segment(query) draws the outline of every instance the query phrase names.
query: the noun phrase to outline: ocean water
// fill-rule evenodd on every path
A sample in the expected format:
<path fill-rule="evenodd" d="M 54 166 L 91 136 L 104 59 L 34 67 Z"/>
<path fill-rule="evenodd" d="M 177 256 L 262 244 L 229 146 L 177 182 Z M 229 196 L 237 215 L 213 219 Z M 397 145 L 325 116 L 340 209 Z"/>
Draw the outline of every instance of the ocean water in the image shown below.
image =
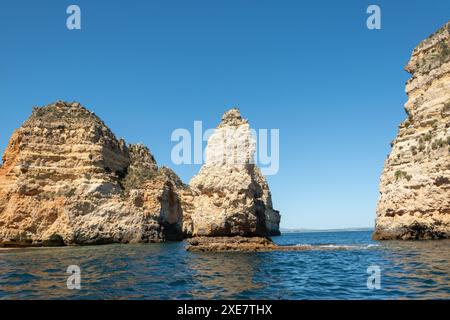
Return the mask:
<path fill-rule="evenodd" d="M 274 238 L 277 243 L 287 245 L 317 245 L 332 248 L 336 246 L 346 246 L 346 250 L 318 250 L 294 252 L 245 253 L 191 253 L 185 251 L 186 243 L 181 243 L 52 248 L 0 249 L 0 299 L 287 299 L 292 300 L 307 299 L 450 299 L 450 241 L 401 241 L 379 242 L 372 241 L 370 232 L 325 232 L 320 233 L 293 233 Z M 68 265 L 78 265 L 81 269 L 81 290 L 67 290 Z M 367 270 L 371 266 L 380 267 L 381 289 L 370 290 L 367 285 L 368 275 Z"/>

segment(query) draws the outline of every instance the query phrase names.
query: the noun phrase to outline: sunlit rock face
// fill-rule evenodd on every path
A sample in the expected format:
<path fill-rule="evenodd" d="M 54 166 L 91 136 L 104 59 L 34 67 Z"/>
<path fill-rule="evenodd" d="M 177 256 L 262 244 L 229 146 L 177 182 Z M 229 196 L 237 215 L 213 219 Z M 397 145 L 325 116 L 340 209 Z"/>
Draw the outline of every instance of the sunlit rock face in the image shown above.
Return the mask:
<path fill-rule="evenodd" d="M 258 167 L 253 162 L 255 143 L 248 122 L 241 117 L 237 108 L 227 112 L 215 133 L 211 136 L 206 153 L 206 163 L 189 186 L 185 185 L 170 168 L 159 168 L 148 148 L 142 145 L 127 145 L 123 139 L 118 140 L 108 127 L 94 114 L 79 104 L 60 101 L 50 105 L 34 109 L 29 119 L 13 133 L 3 157 L 3 163 L 0 168 L 0 246 L 88 245 L 92 244 L 176 241 L 196 235 L 238 235 L 251 236 L 279 234 L 280 215 L 272 206 L 270 190 Z"/>
<path fill-rule="evenodd" d="M 259 169 L 254 163 L 254 157 L 256 145 L 248 121 L 242 118 L 238 109 L 232 109 L 223 115 L 221 122 L 209 139 L 205 153 L 205 163 L 198 174 L 191 181 L 189 185 L 194 195 L 192 205 L 192 213 L 189 217 L 191 229 L 185 231 L 192 236 L 256 236 L 279 235 L 280 214 L 273 209 L 270 191 L 266 180 Z"/>
<path fill-rule="evenodd" d="M 408 100 L 405 107 L 408 117 L 400 126 L 398 134 L 392 144 L 392 150 L 385 164 L 380 186 L 381 196 L 377 211 L 376 229 L 374 239 L 433 239 L 450 237 L 450 42 L 450 23 L 447 24 L 415 48 L 406 69 L 412 75 L 406 86 Z"/>
<path fill-rule="evenodd" d="M 89 244 L 143 242 L 158 242 L 170 239 L 182 239 L 182 204 L 178 193 L 182 194 L 185 187 L 176 175 L 168 169 L 158 169 L 156 162 L 148 149 L 141 145 L 126 145 L 123 140 L 118 140 L 107 126 L 94 114 L 77 103 L 58 102 L 41 108 L 35 108 L 30 118 L 13 133 L 3 157 L 3 163 L 0 169 L 0 244 L 23 245 L 63 244 Z"/>

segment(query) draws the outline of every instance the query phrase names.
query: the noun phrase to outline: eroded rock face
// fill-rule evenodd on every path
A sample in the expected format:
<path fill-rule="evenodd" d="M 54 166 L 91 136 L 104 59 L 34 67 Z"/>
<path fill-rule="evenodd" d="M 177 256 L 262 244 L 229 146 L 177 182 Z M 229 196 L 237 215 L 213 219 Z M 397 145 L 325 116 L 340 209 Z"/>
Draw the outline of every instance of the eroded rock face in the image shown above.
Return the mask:
<path fill-rule="evenodd" d="M 252 162 L 255 146 L 247 121 L 241 118 L 238 110 L 234 109 L 224 115 L 222 122 L 208 144 L 206 164 L 192 181 L 190 186 L 186 186 L 173 171 L 166 167 L 159 168 L 149 149 L 142 145 L 126 145 L 123 140 L 118 140 L 107 126 L 94 114 L 77 103 L 58 102 L 51 105 L 34 109 L 32 116 L 12 135 L 0 168 L 0 246 L 52 246 L 57 245 L 156 242 L 168 240 L 181 240 L 186 237 L 202 235 L 213 236 L 262 236 L 279 234 L 280 214 L 273 209 L 269 187 L 259 169 Z M 232 142 L 231 153 L 239 160 L 231 162 L 227 152 L 219 153 L 229 147 L 228 142 Z"/>
<path fill-rule="evenodd" d="M 401 125 L 397 136 L 393 142 L 391 153 L 386 161 L 385 168 L 381 178 L 381 197 L 378 205 L 375 239 L 433 239 L 450 237 L 450 42 L 450 22 L 423 42 L 414 50 L 406 69 L 412 76 L 405 87 L 409 99 L 405 106 L 408 117 Z"/>
<path fill-rule="evenodd" d="M 0 168 L 0 243 L 42 245 L 62 240 L 64 244 L 98 244 L 120 242 L 158 242 L 166 240 L 178 240 L 182 238 L 183 216 L 179 194 L 185 187 L 174 173 L 165 168 L 158 169 L 156 162 L 147 148 L 141 145 L 131 145 L 127 147 L 123 140 L 117 140 L 115 136 L 97 116 L 77 103 L 58 102 L 48 106 L 34 109 L 32 116 L 13 134 L 3 158 L 3 164 Z"/>
<path fill-rule="evenodd" d="M 255 141 L 252 135 L 248 121 L 241 117 L 239 110 L 233 109 L 224 114 L 221 122 L 208 141 L 205 163 L 198 174 L 191 181 L 189 185 L 194 195 L 191 204 L 191 214 L 185 216 L 191 223 L 186 226 L 186 233 L 193 236 L 256 236 L 279 235 L 280 214 L 273 209 L 270 191 L 266 180 L 258 168 L 253 162 L 255 150 Z"/>

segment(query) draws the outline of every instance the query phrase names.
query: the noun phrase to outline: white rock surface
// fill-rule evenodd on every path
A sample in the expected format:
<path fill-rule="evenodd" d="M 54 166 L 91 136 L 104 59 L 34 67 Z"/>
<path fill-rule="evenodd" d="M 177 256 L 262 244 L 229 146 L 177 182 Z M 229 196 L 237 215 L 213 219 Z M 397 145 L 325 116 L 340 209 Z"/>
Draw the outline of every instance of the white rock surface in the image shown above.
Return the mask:
<path fill-rule="evenodd" d="M 206 151 L 206 161 L 198 174 L 191 181 L 189 185 L 194 193 L 193 204 L 193 212 L 189 218 L 192 222 L 191 229 L 186 231 L 193 236 L 246 236 L 279 235 L 280 214 L 273 209 L 270 191 L 266 180 L 254 163 L 255 143 L 248 121 L 241 117 L 239 110 L 232 109 L 223 115 L 221 122 L 209 139 Z"/>

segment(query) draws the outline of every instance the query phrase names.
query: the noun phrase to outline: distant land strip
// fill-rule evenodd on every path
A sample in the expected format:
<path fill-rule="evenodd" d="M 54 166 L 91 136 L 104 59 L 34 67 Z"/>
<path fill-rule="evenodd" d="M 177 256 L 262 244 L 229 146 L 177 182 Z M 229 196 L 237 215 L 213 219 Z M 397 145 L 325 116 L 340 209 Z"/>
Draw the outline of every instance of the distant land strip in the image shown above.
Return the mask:
<path fill-rule="evenodd" d="M 332 229 L 310 229 L 302 228 L 298 229 L 292 228 L 282 228 L 280 229 L 281 233 L 304 233 L 325 232 L 352 232 L 365 231 L 369 231 L 373 232 L 375 228 L 371 228 L 368 227 L 364 228 L 352 228 Z"/>

